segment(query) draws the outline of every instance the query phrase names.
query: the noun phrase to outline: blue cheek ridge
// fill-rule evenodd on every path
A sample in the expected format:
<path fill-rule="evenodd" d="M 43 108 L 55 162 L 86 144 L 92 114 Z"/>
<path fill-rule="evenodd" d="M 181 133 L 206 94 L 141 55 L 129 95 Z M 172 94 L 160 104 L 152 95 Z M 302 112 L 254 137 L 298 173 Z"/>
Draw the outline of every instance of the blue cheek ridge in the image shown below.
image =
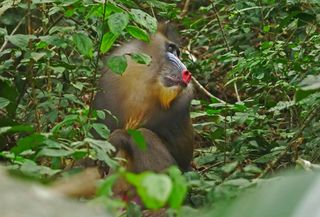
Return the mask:
<path fill-rule="evenodd" d="M 185 70 L 186 68 L 186 67 L 180 60 L 180 59 L 173 54 L 169 52 L 166 52 L 166 56 L 168 61 L 172 63 L 174 67 L 181 71 Z"/>

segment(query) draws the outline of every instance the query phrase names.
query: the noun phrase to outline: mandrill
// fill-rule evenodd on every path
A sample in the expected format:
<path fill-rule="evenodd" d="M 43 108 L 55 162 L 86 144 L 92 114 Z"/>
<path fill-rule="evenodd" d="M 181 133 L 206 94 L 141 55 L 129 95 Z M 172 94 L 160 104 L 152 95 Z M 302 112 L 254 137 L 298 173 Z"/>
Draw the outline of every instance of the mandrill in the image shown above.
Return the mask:
<path fill-rule="evenodd" d="M 117 149 L 117 155 L 126 159 L 125 167 L 132 172 L 154 171 L 157 172 L 162 171 L 172 165 L 176 165 L 183 171 L 190 169 L 190 165 L 193 153 L 194 136 L 193 129 L 190 117 L 190 104 L 193 96 L 192 91 L 191 78 L 191 74 L 183 63 L 179 60 L 180 53 L 179 49 L 175 43 L 170 40 L 170 30 L 168 26 L 161 26 L 155 34 L 150 36 L 150 42 L 144 42 L 135 40 L 125 44 L 115 50 L 111 55 L 126 55 L 128 65 L 125 72 L 121 75 L 115 74 L 108 69 L 104 69 L 103 74 L 99 82 L 99 90 L 93 103 L 95 109 L 103 110 L 104 109 L 109 110 L 117 119 L 108 114 L 104 122 L 112 132 L 109 140 Z M 145 151 L 138 148 L 133 139 L 127 132 L 128 129 L 135 129 L 140 131 L 144 137 L 147 147 Z M 153 59 L 150 65 L 139 64 L 135 62 L 127 55 L 131 53 L 145 53 Z"/>

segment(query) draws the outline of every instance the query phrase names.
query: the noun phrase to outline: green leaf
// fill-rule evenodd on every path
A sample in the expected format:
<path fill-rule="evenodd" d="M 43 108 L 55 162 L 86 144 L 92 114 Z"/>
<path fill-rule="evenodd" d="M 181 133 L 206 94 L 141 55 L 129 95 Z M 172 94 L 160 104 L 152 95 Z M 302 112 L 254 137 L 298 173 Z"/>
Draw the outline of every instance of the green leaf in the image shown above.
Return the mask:
<path fill-rule="evenodd" d="M 17 126 L 12 126 L 12 127 L 10 131 L 11 132 L 23 132 L 30 133 L 34 131 L 34 128 L 30 125 L 15 125 Z"/>
<path fill-rule="evenodd" d="M 4 28 L 0 28 L 0 34 L 1 36 L 6 35 L 8 34 L 7 30 Z"/>
<path fill-rule="evenodd" d="M 63 157 L 72 155 L 75 152 L 71 150 L 56 149 L 48 148 L 44 148 L 42 149 L 38 152 L 37 157 L 43 156 L 56 157 Z"/>
<path fill-rule="evenodd" d="M 76 47 L 80 54 L 81 54 L 90 58 L 92 58 L 93 54 L 93 44 L 91 40 L 86 34 L 82 33 L 74 33 L 72 37 L 74 44 L 75 42 Z"/>
<path fill-rule="evenodd" d="M 32 134 L 32 135 L 22 138 L 17 142 L 17 146 L 13 147 L 10 151 L 16 154 L 19 154 L 24 151 L 33 149 L 34 148 L 38 147 L 43 144 L 46 139 L 47 138 L 43 135 L 39 134 Z"/>
<path fill-rule="evenodd" d="M 34 163 L 36 162 L 26 159 L 22 162 L 20 169 L 22 173 L 29 176 L 34 177 L 40 178 L 41 175 L 49 176 L 50 177 L 56 175 L 61 170 L 55 170 L 50 168 L 50 167 L 36 165 L 38 164 Z"/>
<path fill-rule="evenodd" d="M 150 56 L 146 54 L 142 53 L 134 53 L 130 54 L 131 58 L 136 62 L 140 64 L 144 64 L 148 65 L 150 64 L 152 60 Z"/>
<path fill-rule="evenodd" d="M 70 100 L 70 101 L 78 104 L 84 106 L 84 103 L 81 101 L 80 101 L 78 97 L 73 94 L 65 94 L 62 96 L 66 99 Z"/>
<path fill-rule="evenodd" d="M 184 201 L 185 198 L 187 194 L 187 183 L 185 178 L 182 174 L 180 170 L 176 167 L 170 167 L 168 171 L 173 183 L 173 188 L 168 201 L 171 207 L 176 209 L 180 207 Z"/>
<path fill-rule="evenodd" d="M 120 74 L 124 73 L 127 67 L 127 60 L 125 56 L 112 56 L 107 59 L 107 66 L 115 73 Z"/>
<path fill-rule="evenodd" d="M 46 44 L 58 47 L 59 48 L 66 48 L 68 45 L 66 41 L 64 40 L 62 36 L 54 35 L 47 35 L 43 36 L 40 36 L 39 39 Z"/>
<path fill-rule="evenodd" d="M 102 120 L 104 120 L 106 117 L 105 112 L 101 110 L 97 110 L 96 113 L 97 113 L 97 117 Z"/>
<path fill-rule="evenodd" d="M 221 170 L 226 173 L 230 173 L 234 171 L 237 167 L 238 166 L 238 162 L 236 161 L 234 162 L 228 163 L 221 167 Z"/>
<path fill-rule="evenodd" d="M 156 18 L 153 17 L 141 10 L 137 9 L 131 9 L 131 11 L 130 13 L 134 21 L 141 25 L 145 28 L 151 33 L 155 33 L 157 29 L 157 22 Z"/>
<path fill-rule="evenodd" d="M 51 3 L 60 2 L 57 0 L 33 0 L 32 3 L 35 4 L 42 4 Z"/>
<path fill-rule="evenodd" d="M 31 52 L 31 55 L 32 59 L 36 61 L 36 62 L 45 56 L 46 56 L 46 53 L 42 52 Z"/>
<path fill-rule="evenodd" d="M 107 52 L 112 46 L 118 37 L 119 36 L 112 33 L 113 32 L 109 32 L 105 34 L 103 35 L 105 36 L 103 36 L 101 45 L 100 50 L 102 53 L 103 54 Z"/>
<path fill-rule="evenodd" d="M 276 106 L 273 107 L 268 110 L 270 112 L 281 111 L 285 109 L 287 109 L 295 105 L 295 102 L 293 101 L 282 101 L 278 102 Z"/>
<path fill-rule="evenodd" d="M 96 123 L 92 124 L 92 126 L 95 130 L 102 138 L 107 139 L 110 133 L 110 131 L 105 124 L 99 123 Z"/>
<path fill-rule="evenodd" d="M 246 187 L 250 185 L 251 184 L 250 181 L 244 178 L 237 178 L 239 179 L 234 179 L 228 180 L 222 183 L 222 185 L 237 186 L 242 187 Z"/>
<path fill-rule="evenodd" d="M 132 129 L 128 129 L 127 131 L 130 136 L 131 136 L 138 147 L 138 148 L 142 150 L 146 150 L 147 149 L 147 145 L 145 141 L 145 139 L 141 132 L 142 131 Z"/>
<path fill-rule="evenodd" d="M 149 42 L 149 35 L 142 29 L 138 27 L 130 25 L 128 25 L 127 28 L 128 33 L 133 36 L 133 37 L 146 42 Z"/>
<path fill-rule="evenodd" d="M 22 49 L 26 48 L 28 46 L 29 42 L 29 40 L 35 38 L 35 36 L 32 36 L 20 34 L 18 34 L 14 35 L 6 36 L 6 39 L 14 45 Z"/>
<path fill-rule="evenodd" d="M 0 129 L 0 135 L 5 133 L 9 133 L 24 132 L 30 133 L 34 131 L 33 127 L 29 125 L 18 125 L 14 126 L 10 126 L 2 127 Z"/>
<path fill-rule="evenodd" d="M 7 126 L 5 127 L 1 127 L 0 130 L 0 135 L 3 134 L 4 134 L 10 131 L 12 128 L 11 126 Z"/>
<path fill-rule="evenodd" d="M 157 174 L 146 172 L 138 175 L 130 173 L 126 174 L 126 180 L 130 183 L 136 187 L 137 191 L 145 206 L 150 209 L 157 209 L 163 207 L 166 203 L 171 193 L 172 189 L 172 183 L 170 179 L 167 175 L 161 174 Z"/>
<path fill-rule="evenodd" d="M 91 148 L 96 152 L 95 160 L 96 159 L 97 159 L 103 162 L 104 162 L 112 168 L 114 168 L 118 165 L 117 164 L 114 160 L 110 158 L 109 154 L 110 154 L 115 151 L 115 149 L 113 145 L 107 141 L 105 140 L 100 140 L 88 138 L 87 137 L 84 141 L 85 143 L 89 143 Z"/>
<path fill-rule="evenodd" d="M 250 164 L 246 166 L 243 168 L 243 171 L 250 173 L 254 173 L 259 174 L 263 172 L 259 167 L 253 164 Z"/>
<path fill-rule="evenodd" d="M 6 107 L 6 106 L 10 104 L 10 101 L 8 99 L 1 97 L 0 98 L 0 109 L 2 109 Z"/>
<path fill-rule="evenodd" d="M 119 7 L 118 7 L 116 2 L 108 2 L 106 5 L 107 15 L 109 12 L 109 14 L 113 12 L 118 13 L 125 11 L 121 8 Z"/>
<path fill-rule="evenodd" d="M 316 90 L 320 89 L 320 75 L 315 76 L 313 75 L 308 75 L 300 84 L 301 88 L 303 91 Z"/>
<path fill-rule="evenodd" d="M 111 196 L 113 192 L 112 189 L 112 188 L 114 184 L 118 179 L 119 178 L 119 174 L 115 173 L 115 174 L 108 175 L 102 182 L 98 187 L 97 194 L 95 195 L 100 196 L 107 196 L 105 195 Z"/>
<path fill-rule="evenodd" d="M 64 126 L 69 126 L 78 121 L 79 117 L 76 115 L 69 115 L 65 117 L 63 121 L 59 123 L 51 129 L 51 133 L 56 133 Z"/>
<path fill-rule="evenodd" d="M 263 26 L 263 32 L 268 33 L 270 30 L 270 25 L 265 25 L 267 26 Z"/>
<path fill-rule="evenodd" d="M 117 13 L 110 15 L 108 21 L 108 25 L 110 29 L 110 31 L 116 35 L 117 35 L 121 34 L 124 29 L 125 29 L 129 22 L 129 15 L 126 13 Z"/>

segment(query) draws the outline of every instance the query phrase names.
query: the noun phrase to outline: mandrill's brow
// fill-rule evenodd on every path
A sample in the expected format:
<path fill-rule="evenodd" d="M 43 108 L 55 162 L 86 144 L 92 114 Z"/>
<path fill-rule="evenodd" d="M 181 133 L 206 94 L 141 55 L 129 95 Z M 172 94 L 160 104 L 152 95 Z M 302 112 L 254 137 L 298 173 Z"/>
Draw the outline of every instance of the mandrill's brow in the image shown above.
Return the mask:
<path fill-rule="evenodd" d="M 166 51 L 171 53 L 178 57 L 180 57 L 180 51 L 177 45 L 171 42 L 167 43 L 166 44 Z"/>

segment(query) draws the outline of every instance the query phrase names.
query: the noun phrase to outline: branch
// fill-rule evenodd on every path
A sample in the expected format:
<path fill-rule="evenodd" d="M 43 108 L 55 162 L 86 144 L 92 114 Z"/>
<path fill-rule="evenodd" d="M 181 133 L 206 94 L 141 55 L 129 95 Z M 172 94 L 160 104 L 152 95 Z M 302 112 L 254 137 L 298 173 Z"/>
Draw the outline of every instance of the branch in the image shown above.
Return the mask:
<path fill-rule="evenodd" d="M 197 81 L 195 77 L 192 77 L 193 84 L 194 84 L 197 89 L 205 95 L 218 101 L 221 103 L 226 104 L 226 102 L 213 95 L 208 91 Z"/>
<path fill-rule="evenodd" d="M 182 11 L 180 15 L 182 19 L 188 12 L 189 8 L 189 7 L 191 0 L 186 0 Z"/>

